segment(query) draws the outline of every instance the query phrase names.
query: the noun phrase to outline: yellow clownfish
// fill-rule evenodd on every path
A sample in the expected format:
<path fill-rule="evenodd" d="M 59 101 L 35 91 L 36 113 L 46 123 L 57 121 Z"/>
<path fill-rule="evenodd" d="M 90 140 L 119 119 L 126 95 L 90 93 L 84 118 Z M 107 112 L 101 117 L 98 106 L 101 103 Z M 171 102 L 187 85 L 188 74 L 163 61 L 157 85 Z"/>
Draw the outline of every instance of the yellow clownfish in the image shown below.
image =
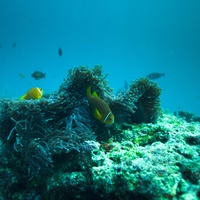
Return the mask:
<path fill-rule="evenodd" d="M 20 96 L 20 100 L 27 100 L 34 99 L 32 100 L 39 99 L 41 98 L 43 94 L 43 90 L 41 88 L 35 87 L 36 88 L 31 88 L 28 92 L 21 97 Z"/>
<path fill-rule="evenodd" d="M 114 115 L 113 115 L 111 110 L 109 106 L 104 100 L 100 99 L 95 91 L 92 94 L 91 91 L 91 86 L 88 86 L 86 91 L 88 100 L 90 107 L 90 108 L 93 113 L 94 118 L 95 118 L 102 122 L 102 123 L 109 124 L 113 124 L 114 122 Z"/>

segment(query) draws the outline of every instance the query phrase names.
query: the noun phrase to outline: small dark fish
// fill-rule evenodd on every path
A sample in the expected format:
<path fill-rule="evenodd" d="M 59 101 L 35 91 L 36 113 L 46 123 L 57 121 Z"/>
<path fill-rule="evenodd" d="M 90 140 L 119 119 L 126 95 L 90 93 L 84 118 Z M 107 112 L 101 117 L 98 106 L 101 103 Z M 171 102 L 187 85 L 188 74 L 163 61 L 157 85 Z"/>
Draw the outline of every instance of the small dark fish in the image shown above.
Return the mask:
<path fill-rule="evenodd" d="M 25 75 L 23 73 L 19 73 L 19 75 L 21 78 L 25 78 Z"/>
<path fill-rule="evenodd" d="M 35 71 L 31 76 L 37 80 L 42 79 L 40 78 L 45 78 L 45 74 L 39 71 Z"/>
<path fill-rule="evenodd" d="M 117 95 L 124 90 L 128 90 L 129 86 L 128 81 L 124 80 L 124 86 L 116 91 L 116 95 Z"/>
<path fill-rule="evenodd" d="M 127 90 L 128 90 L 129 86 L 128 82 L 126 81 L 124 81 L 124 89 Z"/>
<path fill-rule="evenodd" d="M 165 74 L 163 73 L 152 73 L 146 76 L 152 80 L 157 79 L 163 76 L 165 76 Z"/>
<path fill-rule="evenodd" d="M 61 56 L 62 56 L 62 49 L 60 47 L 58 50 L 58 55 Z"/>
<path fill-rule="evenodd" d="M 16 42 L 14 42 L 12 46 L 14 49 L 16 46 Z"/>

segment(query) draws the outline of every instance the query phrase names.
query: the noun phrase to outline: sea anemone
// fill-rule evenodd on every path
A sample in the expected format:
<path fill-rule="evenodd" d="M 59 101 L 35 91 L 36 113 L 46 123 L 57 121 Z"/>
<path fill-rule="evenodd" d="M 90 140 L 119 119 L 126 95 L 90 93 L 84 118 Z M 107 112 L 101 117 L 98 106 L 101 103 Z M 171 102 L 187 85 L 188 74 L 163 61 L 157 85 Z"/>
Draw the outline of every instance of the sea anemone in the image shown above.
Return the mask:
<path fill-rule="evenodd" d="M 62 153 L 67 154 L 73 150 L 80 152 L 86 143 L 86 141 L 98 139 L 101 140 L 116 135 L 117 125 L 108 126 L 95 120 L 91 113 L 87 99 L 86 90 L 87 86 L 91 85 L 100 97 L 107 102 L 115 116 L 116 124 L 131 123 L 143 123 L 156 122 L 160 109 L 160 101 L 159 96 L 161 91 L 157 84 L 146 78 L 141 78 L 136 81 L 131 83 L 129 89 L 120 93 L 116 97 L 112 92 L 112 90 L 105 79 L 107 75 L 103 76 L 101 66 L 95 66 L 92 70 L 87 67 L 78 67 L 69 71 L 68 77 L 61 86 L 58 92 L 52 94 L 45 98 L 37 100 L 26 100 L 28 101 L 5 99 L 0 101 L 0 129 L 1 131 L 0 138 L 3 142 L 10 150 L 13 145 L 13 153 L 24 159 L 23 164 L 28 169 L 28 173 L 31 177 L 35 176 L 41 171 L 45 172 L 52 168 L 55 156 Z"/>
<path fill-rule="evenodd" d="M 155 82 L 150 81 L 150 79 L 146 78 L 141 78 L 137 80 L 130 83 L 129 89 L 118 94 L 118 95 L 111 103 L 110 101 L 110 106 L 113 112 L 116 117 L 116 121 L 120 122 L 133 123 L 155 123 L 160 112 L 160 99 L 159 97 L 161 93 L 161 89 L 159 88 Z"/>
<path fill-rule="evenodd" d="M 159 114 L 160 114 L 160 98 L 161 90 L 155 82 L 151 81 L 147 78 L 141 78 L 136 81 L 131 83 L 130 88 L 130 95 L 136 96 L 137 98 L 136 103 L 135 101 L 136 109 L 134 108 L 135 113 L 131 116 L 131 120 L 132 122 L 141 123 L 143 122 L 148 123 L 155 123 Z"/>
<path fill-rule="evenodd" d="M 52 99 L 42 99 L 38 101 L 31 100 L 29 101 L 17 101 L 11 100 L 1 101 L 1 124 L 0 122 L 1 133 L 0 137 L 2 138 L 5 144 L 9 146 L 12 145 L 15 152 L 23 158 L 30 177 L 36 176 L 42 170 L 44 174 L 51 169 L 53 165 L 53 156 L 57 154 L 68 153 L 73 150 L 80 152 L 84 146 L 86 141 L 95 139 L 95 135 L 91 128 L 91 124 L 89 112 L 86 105 L 81 107 L 77 107 L 72 109 L 66 113 L 66 109 L 61 102 L 56 104 Z M 64 108 L 61 113 L 60 108 Z"/>
<path fill-rule="evenodd" d="M 99 96 L 100 96 L 104 99 L 109 96 L 109 93 L 111 95 L 113 91 L 110 87 L 106 79 L 106 78 L 108 74 L 104 75 L 103 76 L 102 70 L 103 72 L 102 66 L 98 65 L 91 69 L 88 67 L 83 66 L 77 67 L 68 71 L 68 75 L 59 89 L 58 94 L 66 96 L 66 95 L 72 97 L 72 95 L 74 99 L 79 100 L 84 99 L 86 96 L 86 89 L 89 84 L 93 88 L 95 88 L 95 90 Z"/>

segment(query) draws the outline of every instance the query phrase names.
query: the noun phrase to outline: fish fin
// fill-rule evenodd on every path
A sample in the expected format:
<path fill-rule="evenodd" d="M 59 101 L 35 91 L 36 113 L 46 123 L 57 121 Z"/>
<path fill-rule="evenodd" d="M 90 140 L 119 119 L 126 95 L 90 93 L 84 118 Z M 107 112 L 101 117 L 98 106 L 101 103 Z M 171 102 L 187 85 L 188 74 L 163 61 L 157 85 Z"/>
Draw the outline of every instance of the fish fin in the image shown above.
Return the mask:
<path fill-rule="evenodd" d="M 92 94 L 93 97 L 98 98 L 99 98 L 96 92 L 94 91 Z"/>
<path fill-rule="evenodd" d="M 26 94 L 22 96 L 18 99 L 20 100 L 24 100 L 26 98 Z"/>
<path fill-rule="evenodd" d="M 91 95 L 91 85 L 90 85 L 88 86 L 87 87 L 86 93 L 88 96 Z"/>
<path fill-rule="evenodd" d="M 99 120 L 102 119 L 102 115 L 100 113 L 97 108 L 95 108 L 93 114 L 95 118 Z"/>
<path fill-rule="evenodd" d="M 87 88 L 86 92 L 89 97 L 90 95 L 96 98 L 99 98 L 96 92 L 94 91 L 95 92 L 91 92 L 91 86 L 90 84 Z"/>

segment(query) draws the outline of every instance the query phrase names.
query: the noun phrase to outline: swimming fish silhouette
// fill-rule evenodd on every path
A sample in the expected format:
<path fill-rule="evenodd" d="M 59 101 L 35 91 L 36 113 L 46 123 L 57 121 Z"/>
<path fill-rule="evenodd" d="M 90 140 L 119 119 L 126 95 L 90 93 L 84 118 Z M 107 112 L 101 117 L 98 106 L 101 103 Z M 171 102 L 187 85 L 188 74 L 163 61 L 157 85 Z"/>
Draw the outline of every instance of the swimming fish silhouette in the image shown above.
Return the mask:
<path fill-rule="evenodd" d="M 61 56 L 62 56 L 62 49 L 60 47 L 58 50 L 58 55 Z"/>
<path fill-rule="evenodd" d="M 41 88 L 35 87 L 36 88 L 32 88 L 28 91 L 27 92 L 27 93 L 20 97 L 20 100 L 28 100 L 33 99 L 33 100 L 42 98 L 43 94 L 43 90 Z"/>
<path fill-rule="evenodd" d="M 92 94 L 91 92 L 91 88 L 90 84 L 87 88 L 87 91 L 86 91 L 89 104 L 94 117 L 103 123 L 108 124 L 113 124 L 114 122 L 114 116 L 109 106 L 104 100 L 100 99 L 95 91 Z"/>
<path fill-rule="evenodd" d="M 36 71 L 30 75 L 37 80 L 42 79 L 40 78 L 45 78 L 45 74 L 39 71 Z"/>
<path fill-rule="evenodd" d="M 149 74 L 146 76 L 152 80 L 158 79 L 159 78 L 163 76 L 165 76 L 165 74 L 163 73 L 153 73 Z"/>

